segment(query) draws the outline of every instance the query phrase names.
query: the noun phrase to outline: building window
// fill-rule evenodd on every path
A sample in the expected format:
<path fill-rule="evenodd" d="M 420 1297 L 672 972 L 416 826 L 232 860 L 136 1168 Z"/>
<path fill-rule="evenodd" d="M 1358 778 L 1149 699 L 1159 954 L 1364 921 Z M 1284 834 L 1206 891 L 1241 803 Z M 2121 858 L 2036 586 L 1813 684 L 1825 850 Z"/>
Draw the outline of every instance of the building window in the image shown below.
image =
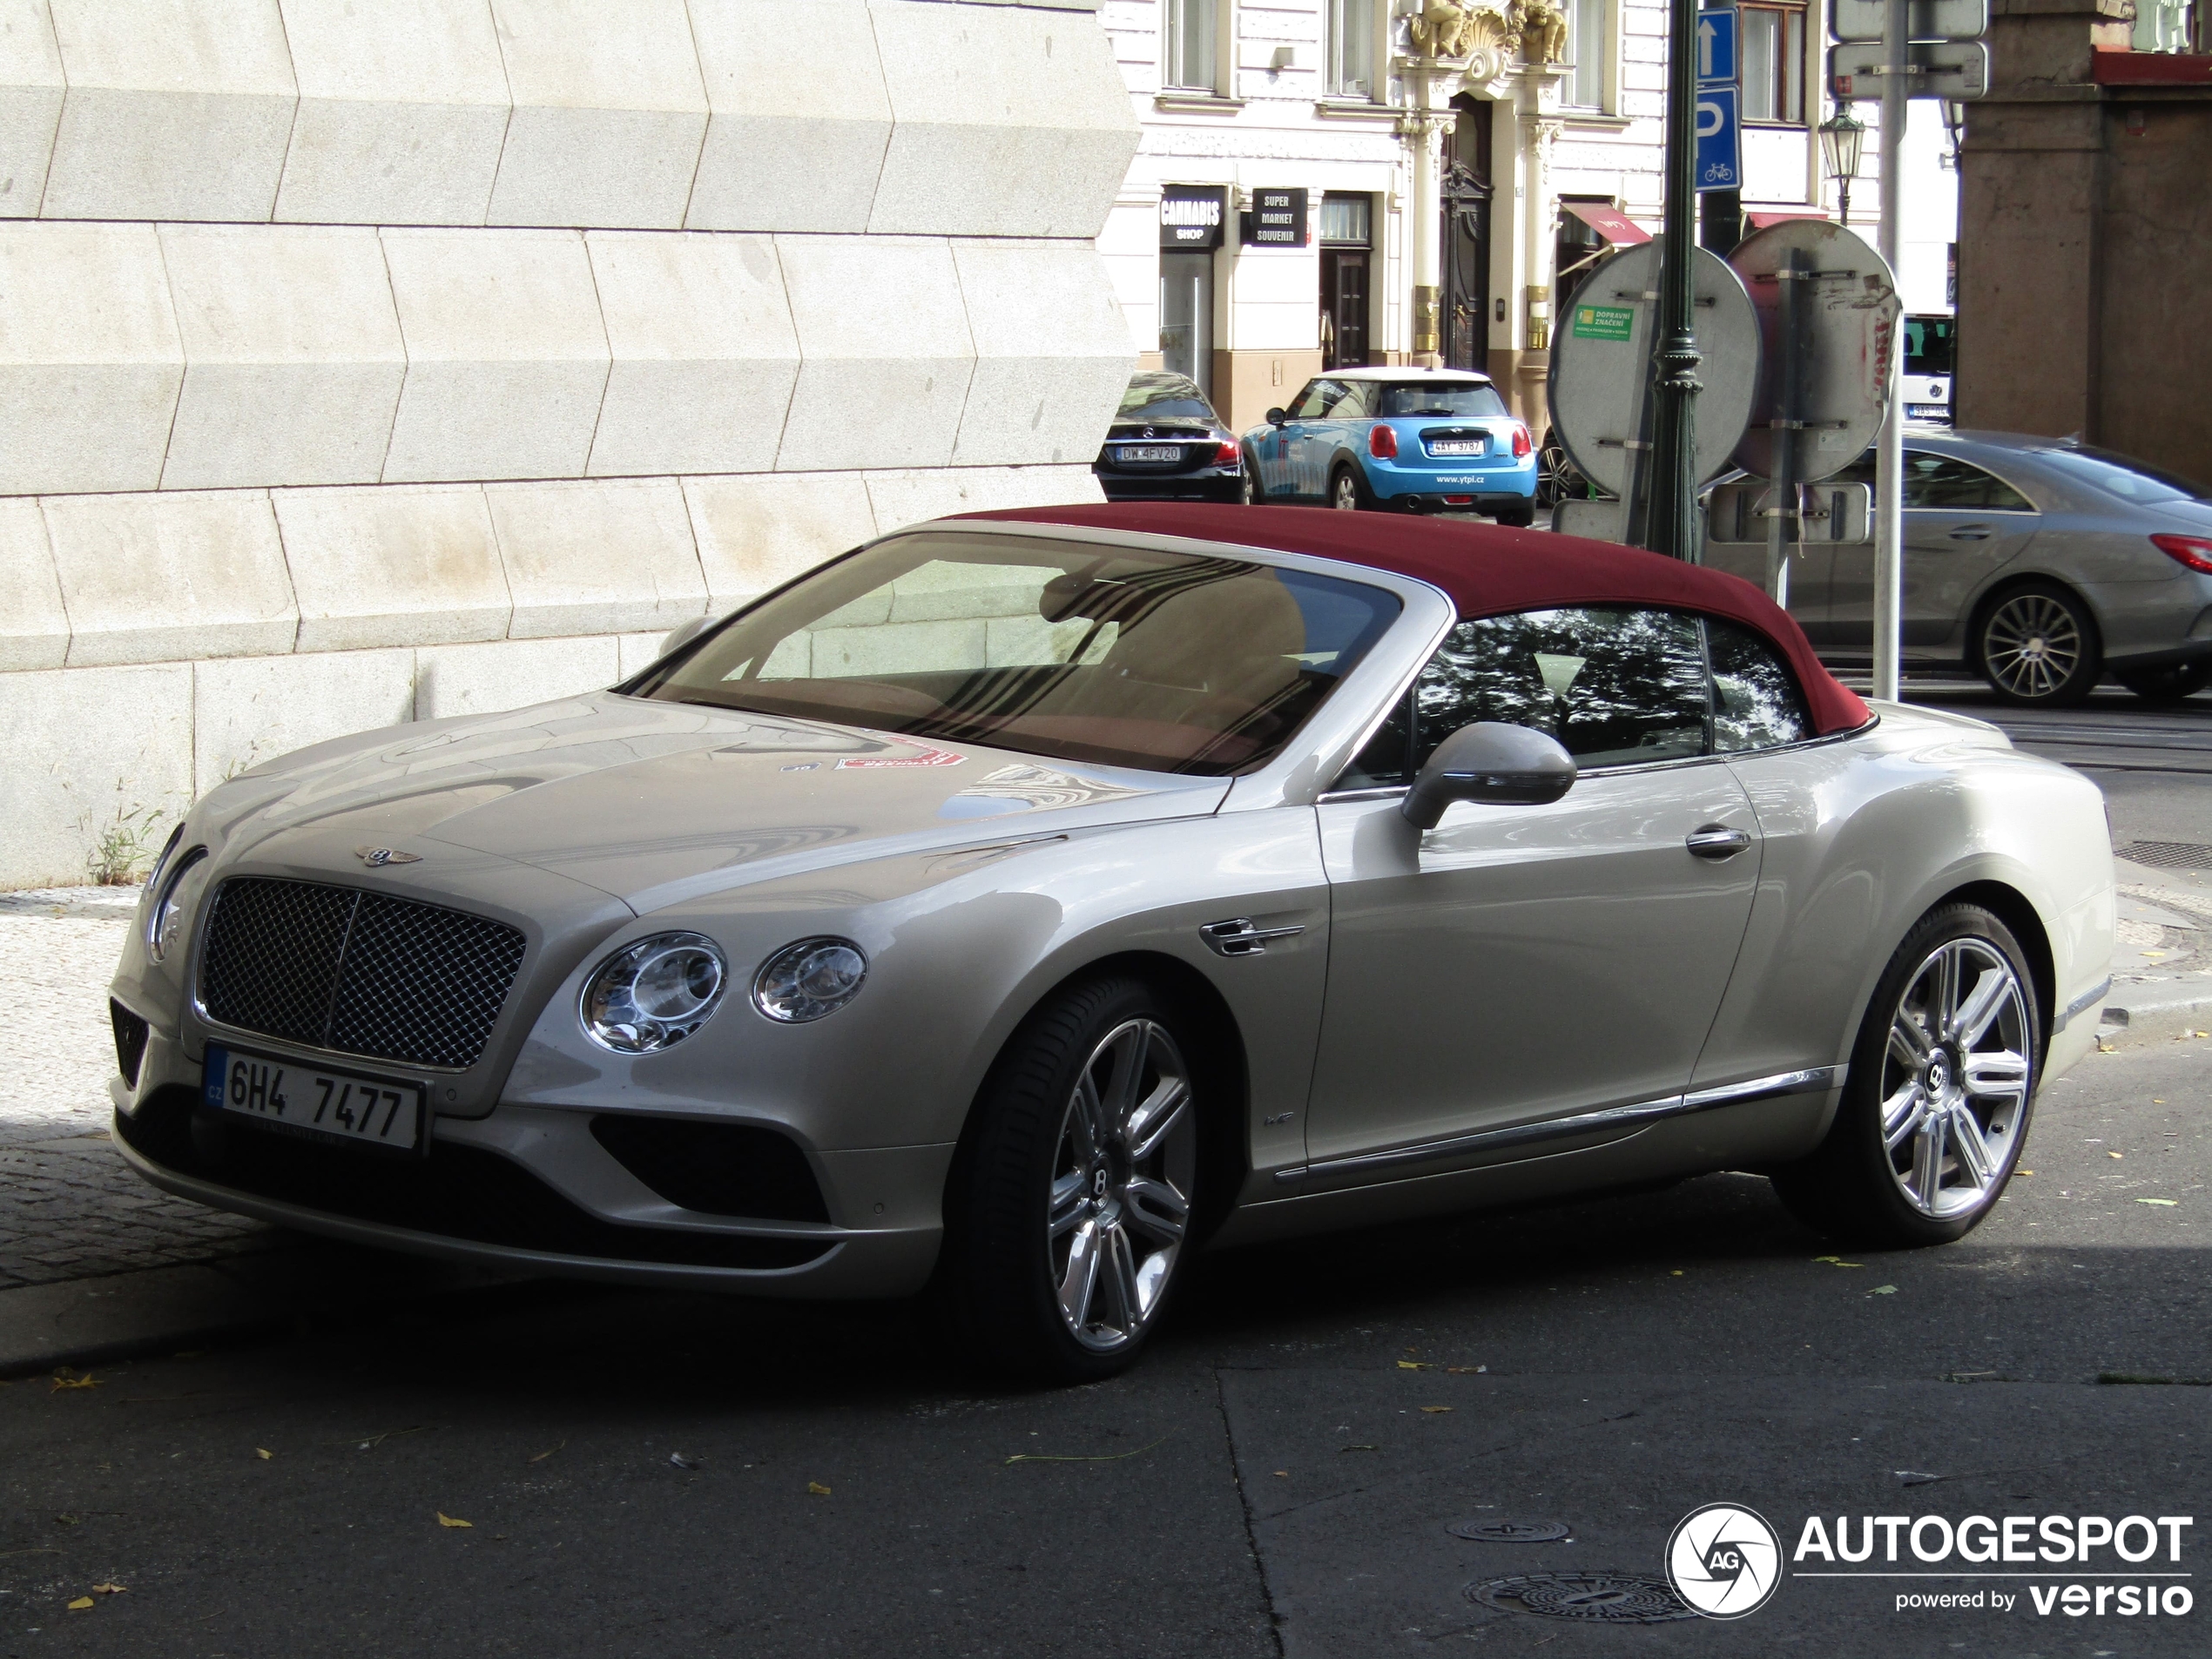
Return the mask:
<path fill-rule="evenodd" d="M 1610 0 L 1570 0 L 1566 8 L 1569 27 L 1568 54 L 1569 68 L 1561 88 L 1563 101 L 1579 108 L 1594 109 L 1605 108 L 1610 39 L 1609 17 Z"/>
<path fill-rule="evenodd" d="M 1211 91 L 1217 90 L 1217 53 L 1218 0 L 1162 0 L 1164 47 L 1163 83 L 1167 87 Z"/>
<path fill-rule="evenodd" d="M 1374 71 L 1376 34 L 1376 0 L 1326 0 L 1328 93 L 1333 97 L 1371 100 L 1378 97 Z"/>
<path fill-rule="evenodd" d="M 1799 5 L 1745 5 L 1741 9 L 1740 43 L 1743 118 L 1748 122 L 1804 125 L 1805 7 Z"/>

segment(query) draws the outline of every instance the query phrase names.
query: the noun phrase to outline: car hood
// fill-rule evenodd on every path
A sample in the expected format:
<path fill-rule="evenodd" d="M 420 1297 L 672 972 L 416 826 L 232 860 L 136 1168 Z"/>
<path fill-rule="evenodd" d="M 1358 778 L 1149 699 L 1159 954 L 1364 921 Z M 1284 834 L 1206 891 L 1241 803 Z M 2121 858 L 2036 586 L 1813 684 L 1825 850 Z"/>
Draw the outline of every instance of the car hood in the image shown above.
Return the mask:
<path fill-rule="evenodd" d="M 605 693 L 504 713 L 434 723 L 327 744 L 245 774 L 209 799 L 213 815 L 226 822 L 226 857 L 299 860 L 308 846 L 407 850 L 411 843 L 434 842 L 532 866 L 617 895 L 642 914 L 725 888 L 823 865 L 1118 823 L 1210 813 L 1221 803 L 1229 780 L 1177 777 L 1050 759 L 969 744 L 937 744 L 835 725 L 656 702 Z"/>

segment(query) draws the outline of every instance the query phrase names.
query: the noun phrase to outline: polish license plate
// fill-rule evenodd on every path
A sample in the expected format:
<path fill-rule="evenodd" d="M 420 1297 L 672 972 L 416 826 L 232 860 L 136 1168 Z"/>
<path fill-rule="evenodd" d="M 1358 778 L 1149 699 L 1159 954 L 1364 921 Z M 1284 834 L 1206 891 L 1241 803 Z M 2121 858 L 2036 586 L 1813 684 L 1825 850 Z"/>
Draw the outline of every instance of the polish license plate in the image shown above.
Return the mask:
<path fill-rule="evenodd" d="M 1116 453 L 1116 460 L 1121 462 L 1174 462 L 1182 459 L 1181 446 L 1167 445 L 1136 445 L 1121 447 Z"/>
<path fill-rule="evenodd" d="M 203 1099 L 207 1108 L 250 1118 L 272 1129 L 302 1137 L 411 1152 L 420 1150 L 426 1114 L 424 1086 L 420 1083 L 363 1076 L 210 1045 L 205 1060 Z"/>
<path fill-rule="evenodd" d="M 1476 455 L 1485 453 L 1486 445 L 1483 440 L 1477 438 L 1467 439 L 1442 439 L 1429 441 L 1426 447 L 1428 454 L 1434 456 L 1456 456 Z"/>

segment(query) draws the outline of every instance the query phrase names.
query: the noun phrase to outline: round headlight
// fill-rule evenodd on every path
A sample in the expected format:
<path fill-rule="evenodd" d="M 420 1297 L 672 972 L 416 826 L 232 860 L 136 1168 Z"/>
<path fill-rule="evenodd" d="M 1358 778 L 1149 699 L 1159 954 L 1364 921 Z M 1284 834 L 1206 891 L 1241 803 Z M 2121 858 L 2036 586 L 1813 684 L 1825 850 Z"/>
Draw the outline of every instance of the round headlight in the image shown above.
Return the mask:
<path fill-rule="evenodd" d="M 146 921 L 146 942 L 150 957 L 156 964 L 164 961 L 183 930 L 188 907 L 179 894 L 186 875 L 208 855 L 206 847 L 198 846 L 179 860 L 160 890 L 158 897 Z"/>
<path fill-rule="evenodd" d="M 696 1032 L 711 1015 L 725 988 L 724 957 L 711 940 L 696 933 L 680 932 L 654 935 L 625 947 L 604 961 L 587 980 L 578 1011 L 583 1030 L 596 1043 L 614 1052 L 631 1055 L 657 1052 L 672 1046 Z"/>
<path fill-rule="evenodd" d="M 773 954 L 762 966 L 754 979 L 753 1002 L 764 1015 L 779 1022 L 797 1023 L 816 1021 L 839 1010 L 856 995 L 867 974 L 867 958 L 856 945 L 839 938 L 819 937 L 799 941 Z"/>

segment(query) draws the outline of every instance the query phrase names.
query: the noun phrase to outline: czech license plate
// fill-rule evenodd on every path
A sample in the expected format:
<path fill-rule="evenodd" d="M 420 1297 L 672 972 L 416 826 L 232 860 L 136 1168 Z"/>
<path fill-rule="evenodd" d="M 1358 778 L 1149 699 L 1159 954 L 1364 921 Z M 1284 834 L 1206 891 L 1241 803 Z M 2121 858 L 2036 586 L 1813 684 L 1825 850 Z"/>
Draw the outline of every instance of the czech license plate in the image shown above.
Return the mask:
<path fill-rule="evenodd" d="M 209 1045 L 204 1069 L 204 1102 L 211 1109 L 250 1118 L 271 1128 L 305 1137 L 412 1152 L 420 1150 L 426 1113 L 423 1084 L 392 1079 L 371 1077 Z"/>
<path fill-rule="evenodd" d="M 1428 454 L 1434 456 L 1460 456 L 1482 455 L 1487 448 L 1484 441 L 1479 438 L 1431 440 L 1426 446 Z"/>
<path fill-rule="evenodd" d="M 1908 419 L 1948 421 L 1951 412 L 1947 405 L 1940 404 L 1907 404 L 1906 412 Z"/>
<path fill-rule="evenodd" d="M 1182 459 L 1181 446 L 1167 445 L 1135 445 L 1121 447 L 1116 453 L 1116 460 L 1123 463 L 1138 462 L 1174 462 Z"/>

